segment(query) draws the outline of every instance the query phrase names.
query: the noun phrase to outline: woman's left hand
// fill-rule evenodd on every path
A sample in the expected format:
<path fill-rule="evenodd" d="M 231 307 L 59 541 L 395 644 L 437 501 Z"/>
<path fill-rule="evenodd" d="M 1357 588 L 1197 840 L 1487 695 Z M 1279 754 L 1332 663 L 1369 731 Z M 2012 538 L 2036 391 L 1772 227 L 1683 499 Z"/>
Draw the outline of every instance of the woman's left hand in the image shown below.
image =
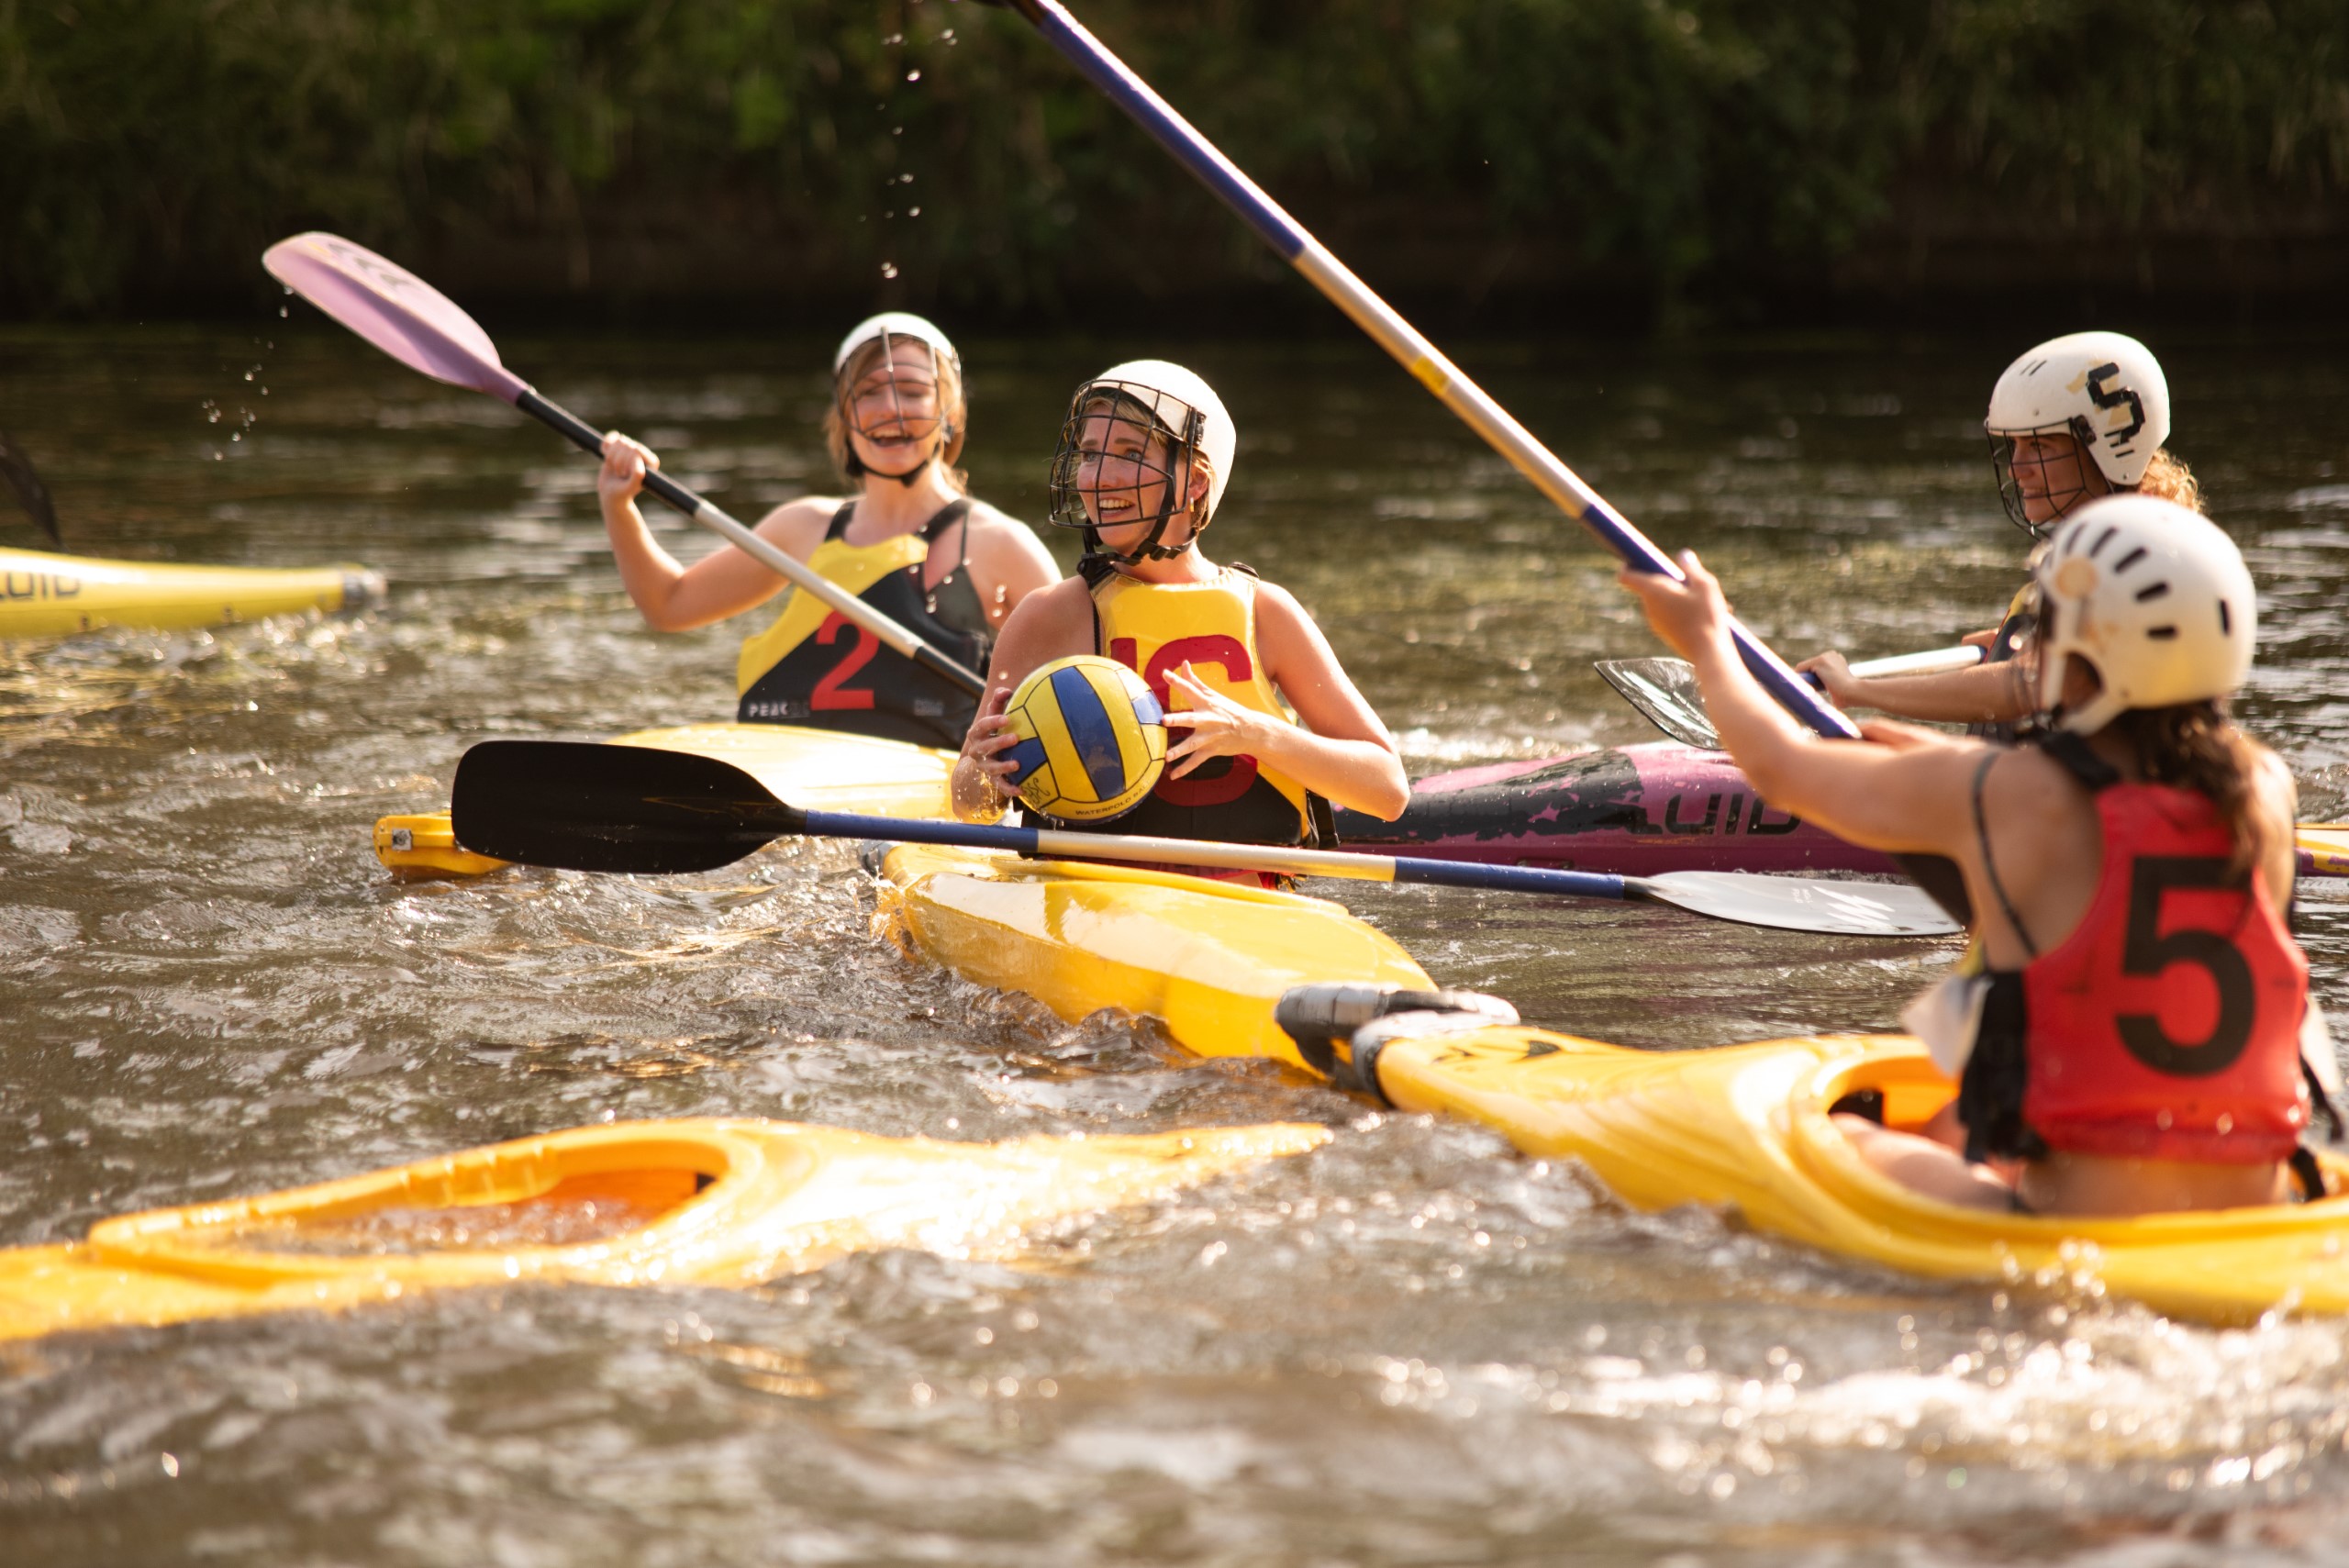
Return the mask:
<path fill-rule="evenodd" d="M 1626 567 L 1618 573 L 1619 584 L 1641 598 L 1652 629 L 1679 655 L 1693 662 L 1726 640 L 1731 615 L 1718 580 L 1702 564 L 1693 550 L 1683 550 L 1677 562 L 1687 575 L 1685 581 L 1676 581 L 1661 573 L 1640 572 Z"/>
<path fill-rule="evenodd" d="M 1167 777 L 1182 778 L 1213 757 L 1260 754 L 1272 736 L 1269 719 L 1206 687 L 1187 662 L 1168 673 L 1170 705 L 1182 704 L 1182 711 L 1169 711 L 1164 717 L 1169 729 L 1189 731 L 1167 750 Z"/>

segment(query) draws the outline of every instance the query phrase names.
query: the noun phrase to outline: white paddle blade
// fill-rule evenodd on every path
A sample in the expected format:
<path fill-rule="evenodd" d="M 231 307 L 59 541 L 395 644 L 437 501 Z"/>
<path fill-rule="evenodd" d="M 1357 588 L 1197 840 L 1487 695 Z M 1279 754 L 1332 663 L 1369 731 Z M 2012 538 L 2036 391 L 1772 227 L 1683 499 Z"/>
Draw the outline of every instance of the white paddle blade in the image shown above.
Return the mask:
<path fill-rule="evenodd" d="M 1737 873 L 1682 872 L 1639 879 L 1645 889 L 1664 901 L 1716 918 L 1783 929 L 1840 935 L 1884 937 L 1945 937 L 1960 933 L 1964 929 L 1919 888 L 1897 884 L 1786 877 Z"/>
<path fill-rule="evenodd" d="M 432 378 L 514 402 L 529 385 L 502 366 L 494 342 L 472 318 L 431 285 L 374 252 L 335 235 L 313 231 L 277 242 L 263 254 L 264 266 L 273 276 L 329 316 L 395 359 Z"/>

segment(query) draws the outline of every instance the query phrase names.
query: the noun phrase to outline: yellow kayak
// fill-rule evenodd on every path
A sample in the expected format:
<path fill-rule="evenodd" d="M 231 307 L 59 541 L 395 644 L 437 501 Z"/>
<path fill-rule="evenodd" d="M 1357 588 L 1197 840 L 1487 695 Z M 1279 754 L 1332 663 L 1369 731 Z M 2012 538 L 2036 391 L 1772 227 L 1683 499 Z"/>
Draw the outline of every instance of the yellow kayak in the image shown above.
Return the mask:
<path fill-rule="evenodd" d="M 1305 1152 L 1329 1138 L 1320 1127 L 1282 1124 L 1127 1137 L 1041 1137 L 988 1145 L 896 1139 L 778 1121 L 697 1119 L 618 1124 L 551 1133 L 275 1195 L 129 1215 L 95 1224 L 84 1242 L 0 1251 L 0 1341 L 58 1332 L 291 1310 L 340 1310 L 432 1289 L 529 1282 L 746 1287 L 859 1251 L 909 1247 L 957 1256 L 1004 1256 L 1033 1226 L 1160 1197 L 1263 1159 Z"/>
<path fill-rule="evenodd" d="M 618 738 L 615 743 L 714 757 L 745 770 L 779 798 L 805 807 L 904 817 L 951 817 L 951 776 L 956 752 L 899 741 L 787 725 L 715 723 L 641 731 Z M 373 840 L 380 862 L 404 877 L 474 876 L 498 869 L 507 862 L 464 850 L 455 840 L 448 810 L 430 813 L 390 815 L 377 820 Z"/>
<path fill-rule="evenodd" d="M 2326 876 L 2349 876 L 2349 824 L 2327 824 L 2299 823 L 2297 828 L 2297 845 L 2303 872 Z"/>
<path fill-rule="evenodd" d="M 2136 1298 L 2182 1317 L 2232 1324 L 2277 1310 L 2349 1312 L 2349 1196 L 2302 1206 L 2106 1221 L 1985 1214 L 1936 1204 L 1867 1170 L 1828 1118 L 1828 1107 L 1854 1090 L 1881 1090 L 1890 1126 L 1920 1126 L 1955 1093 L 1915 1041 L 1905 1037 L 1819 1037 L 1676 1052 L 1639 1051 L 1546 1031 L 1450 1016 L 1437 1032 L 1384 1040 L 1370 1061 L 1345 1065 L 1400 1108 L 1464 1117 L 1498 1130 L 1530 1155 L 1580 1159 L 1631 1204 L 1652 1209 L 1693 1203 L 1736 1208 L 1752 1226 L 1837 1254 L 1932 1277 L 2021 1283 Z M 903 844 L 880 854 L 880 928 L 900 943 L 979 984 L 1028 993 L 1071 1020 L 1109 1006 L 1161 1020 L 1179 1042 L 1200 1055 L 1254 1054 L 1312 1066 L 1272 1015 L 1291 986 L 1351 981 L 1423 991 L 1432 983 L 1401 949 L 1333 903 L 1171 874 Z"/>
<path fill-rule="evenodd" d="M 1953 1097 L 1955 1088 L 1909 1037 L 1815 1037 L 1687 1051 L 1642 1052 L 1528 1028 L 1482 1028 L 1389 1040 L 1368 1065 L 1381 1092 L 1400 1108 L 1465 1116 L 1500 1130 L 1528 1154 L 1581 1160 L 1628 1202 L 1651 1210 L 1689 1202 L 1733 1208 L 1753 1228 L 1843 1256 L 1930 1277 L 2008 1283 L 2137 1299 L 2168 1314 L 2218 1323 L 2251 1323 L 2273 1309 L 2324 1315 L 2349 1311 L 2349 1196 L 2300 1205 L 2108 1219 L 1993 1214 L 1937 1204 L 1867 1168 L 1829 1118 L 1829 1107 L 1854 1090 L 1882 1091 L 1887 1126 L 1915 1129 Z M 2349 1162 L 2324 1156 L 2335 1175 L 2349 1175 Z"/>
<path fill-rule="evenodd" d="M 1094 863 L 1026 861 L 998 852 L 900 844 L 888 850 L 878 869 L 883 883 L 878 924 L 898 941 L 976 983 L 1033 995 L 1069 1020 L 1111 1006 L 1162 1021 L 1178 1042 L 1202 1056 L 1255 1055 L 1303 1064 L 1294 1044 L 1274 1021 L 1273 1009 L 1284 992 L 1301 984 L 1353 979 L 1421 989 L 1431 983 L 1403 949 L 1332 902 L 1181 874 Z"/>
<path fill-rule="evenodd" d="M 0 549 L 0 639 L 71 634 L 110 625 L 164 629 L 246 622 L 281 614 L 355 609 L 382 599 L 386 590 L 380 573 L 349 563 L 306 569 L 235 568 L 101 560 L 14 549 Z"/>

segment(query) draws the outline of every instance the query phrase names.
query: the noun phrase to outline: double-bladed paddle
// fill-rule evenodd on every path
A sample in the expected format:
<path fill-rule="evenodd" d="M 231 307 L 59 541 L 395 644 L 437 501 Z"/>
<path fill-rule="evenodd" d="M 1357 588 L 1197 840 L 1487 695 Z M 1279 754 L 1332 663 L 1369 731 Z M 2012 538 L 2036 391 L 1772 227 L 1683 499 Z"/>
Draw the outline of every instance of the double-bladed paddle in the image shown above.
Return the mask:
<path fill-rule="evenodd" d="M 491 740 L 470 747 L 460 763 L 451 796 L 452 826 L 459 842 L 474 852 L 520 863 L 595 872 L 668 873 L 715 869 L 788 835 L 926 843 L 1071 859 L 1139 862 L 1668 905 L 1716 918 L 1787 930 L 1874 937 L 1951 935 L 1960 929 L 1915 889 L 1891 884 L 1689 872 L 1646 878 L 1208 841 L 907 819 L 798 808 L 780 800 L 748 773 L 718 759 L 636 746 L 533 740 Z"/>
<path fill-rule="evenodd" d="M 1693 665 L 1670 656 L 1597 662 L 1594 669 L 1635 709 L 1675 742 L 1704 750 L 1720 750 L 1720 740 L 1705 707 Z M 1969 668 L 1980 663 L 1985 650 L 1968 645 L 1881 659 L 1850 665 L 1850 673 L 1862 678 L 1930 674 Z M 1802 677 L 1817 685 L 1816 678 L 1807 673 Z"/>
<path fill-rule="evenodd" d="M 1073 17 L 1060 0 L 984 0 L 1016 12 L 1252 228 L 1270 246 L 1566 514 L 1631 570 L 1682 578 L 1680 568 L 1354 274 Z M 1809 728 L 1827 738 L 1858 739 L 1858 728 L 1734 619 L 1731 630 L 1742 662 L 1773 698 Z M 1943 907 L 1967 917 L 1970 900 L 1955 864 L 1942 856 L 1904 854 L 1894 858 Z"/>
<path fill-rule="evenodd" d="M 502 364 L 494 344 L 480 326 L 440 292 L 397 265 L 350 240 L 315 231 L 280 241 L 264 252 L 263 262 L 272 274 L 339 322 L 404 364 L 439 381 L 495 396 L 541 421 L 590 454 L 603 456 L 602 434 L 541 395 Z M 643 488 L 904 655 L 975 696 L 985 691 L 983 677 L 922 640 L 916 634 L 772 544 L 685 485 L 657 471 L 647 473 Z"/>
<path fill-rule="evenodd" d="M 23 508 L 53 545 L 63 545 L 50 495 L 28 458 L 5 430 L 0 430 L 0 476 L 5 476 Z"/>

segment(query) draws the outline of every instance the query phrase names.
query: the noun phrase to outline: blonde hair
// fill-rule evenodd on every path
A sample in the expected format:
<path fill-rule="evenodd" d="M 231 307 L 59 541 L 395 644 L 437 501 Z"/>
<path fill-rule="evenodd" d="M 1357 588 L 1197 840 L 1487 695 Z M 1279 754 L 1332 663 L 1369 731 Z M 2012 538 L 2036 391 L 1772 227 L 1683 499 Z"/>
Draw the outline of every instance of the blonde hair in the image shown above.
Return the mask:
<path fill-rule="evenodd" d="M 2187 466 L 2165 447 L 2156 450 L 2135 488 L 2135 493 L 2168 501 L 2198 513 L 2203 512 L 2200 488 L 2198 481 Z"/>
<path fill-rule="evenodd" d="M 860 348 L 841 369 L 835 380 L 835 392 L 822 420 L 822 431 L 829 455 L 839 475 L 845 481 L 855 482 L 861 471 L 851 449 L 838 388 L 862 379 L 881 364 L 886 339 L 877 337 Z M 941 416 L 952 432 L 940 456 L 944 478 L 950 489 L 967 495 L 969 489 L 968 474 L 956 467 L 967 433 L 967 403 L 959 364 L 953 357 L 934 351 Z"/>

